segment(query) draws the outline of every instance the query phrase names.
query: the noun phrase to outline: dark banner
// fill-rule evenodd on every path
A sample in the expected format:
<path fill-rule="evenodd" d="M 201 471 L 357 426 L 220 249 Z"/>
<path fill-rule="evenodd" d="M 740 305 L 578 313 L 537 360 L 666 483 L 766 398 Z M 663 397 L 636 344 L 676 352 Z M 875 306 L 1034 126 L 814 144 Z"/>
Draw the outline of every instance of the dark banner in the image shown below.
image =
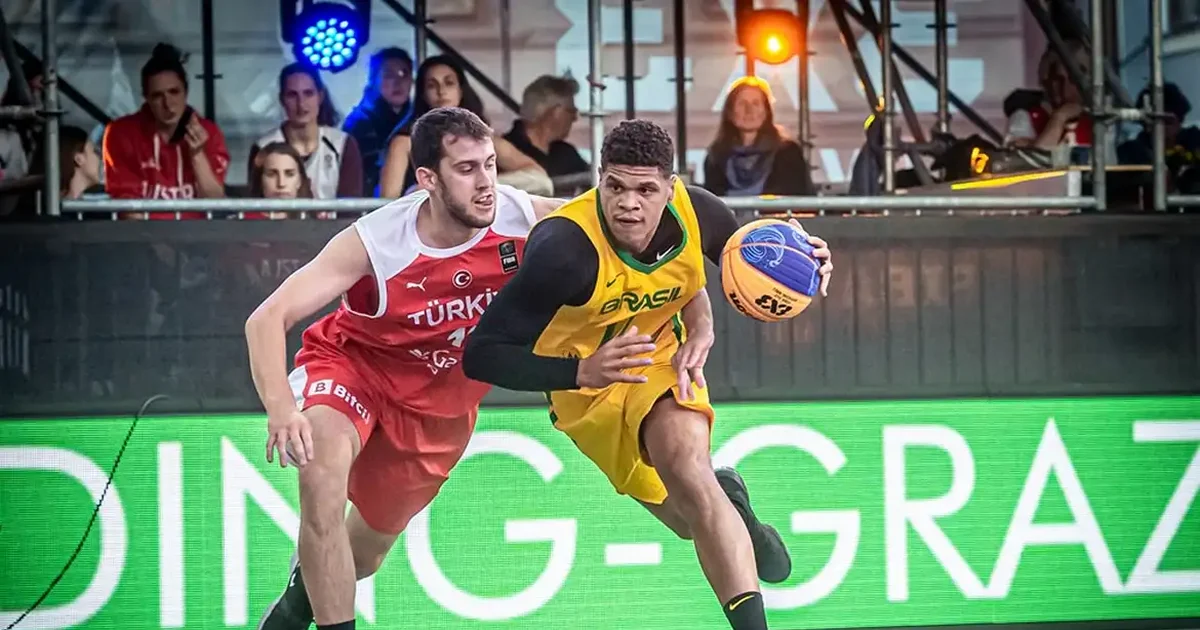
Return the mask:
<path fill-rule="evenodd" d="M 762 324 L 737 315 L 719 296 L 718 275 L 710 268 L 710 288 L 716 309 L 718 340 L 706 371 L 715 397 L 721 400 L 1162 393 L 1196 391 L 1200 378 L 1197 296 L 1200 292 L 1200 219 L 1182 216 L 1142 217 L 1075 216 L 1071 217 L 874 217 L 809 219 L 805 226 L 834 244 L 836 270 L 829 296 L 789 323 Z M 345 222 L 248 222 L 232 221 L 137 223 L 90 221 L 52 225 L 6 226 L 0 237 L 0 411 L 9 416 L 126 412 L 154 393 L 168 393 L 179 411 L 236 411 L 257 409 L 242 332 L 246 316 L 286 276 L 310 259 Z M 491 403 L 536 402 L 537 397 L 496 391 Z M 297 349 L 300 327 L 290 335 L 290 351 Z"/>

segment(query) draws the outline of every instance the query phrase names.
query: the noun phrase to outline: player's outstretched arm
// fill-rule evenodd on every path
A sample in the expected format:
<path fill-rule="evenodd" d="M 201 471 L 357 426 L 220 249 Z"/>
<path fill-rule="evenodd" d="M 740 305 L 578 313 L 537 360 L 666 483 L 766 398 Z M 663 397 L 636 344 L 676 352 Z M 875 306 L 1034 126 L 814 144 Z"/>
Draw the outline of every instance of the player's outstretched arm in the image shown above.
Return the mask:
<path fill-rule="evenodd" d="M 358 231 L 352 225 L 336 235 L 314 259 L 288 277 L 248 318 L 245 329 L 250 358 L 250 366 L 255 386 L 269 416 L 296 410 L 295 403 L 287 381 L 286 332 L 300 321 L 316 312 L 347 291 L 361 278 L 373 274 L 369 258 Z"/>

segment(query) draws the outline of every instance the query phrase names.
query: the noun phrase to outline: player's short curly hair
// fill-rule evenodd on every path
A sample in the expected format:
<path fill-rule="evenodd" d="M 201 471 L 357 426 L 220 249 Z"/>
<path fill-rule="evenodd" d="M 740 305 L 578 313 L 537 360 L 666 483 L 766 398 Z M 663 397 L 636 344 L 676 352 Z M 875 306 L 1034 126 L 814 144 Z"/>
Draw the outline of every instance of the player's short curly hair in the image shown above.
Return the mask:
<path fill-rule="evenodd" d="M 648 120 L 636 119 L 622 121 L 605 136 L 601 151 L 601 168 L 612 166 L 657 167 L 665 177 L 673 173 L 674 147 L 672 138 L 662 126 Z"/>
<path fill-rule="evenodd" d="M 445 107 L 431 110 L 417 119 L 412 128 L 410 156 L 413 168 L 425 168 L 436 170 L 441 159 L 445 156 L 444 141 L 447 136 L 469 138 L 480 141 L 491 138 L 492 130 L 479 116 L 466 109 L 455 107 Z"/>

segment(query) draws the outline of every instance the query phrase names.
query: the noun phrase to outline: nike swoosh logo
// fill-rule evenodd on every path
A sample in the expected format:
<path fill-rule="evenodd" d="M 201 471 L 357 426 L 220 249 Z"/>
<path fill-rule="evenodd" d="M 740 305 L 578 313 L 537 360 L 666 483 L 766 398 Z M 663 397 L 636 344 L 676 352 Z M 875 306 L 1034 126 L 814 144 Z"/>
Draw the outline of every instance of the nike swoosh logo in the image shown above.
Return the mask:
<path fill-rule="evenodd" d="M 743 603 L 754 597 L 754 594 L 749 594 L 740 599 L 729 606 L 729 611 L 732 612 Z"/>
<path fill-rule="evenodd" d="M 607 282 L 606 287 L 607 288 L 612 286 L 620 277 L 621 276 L 618 276 Z"/>

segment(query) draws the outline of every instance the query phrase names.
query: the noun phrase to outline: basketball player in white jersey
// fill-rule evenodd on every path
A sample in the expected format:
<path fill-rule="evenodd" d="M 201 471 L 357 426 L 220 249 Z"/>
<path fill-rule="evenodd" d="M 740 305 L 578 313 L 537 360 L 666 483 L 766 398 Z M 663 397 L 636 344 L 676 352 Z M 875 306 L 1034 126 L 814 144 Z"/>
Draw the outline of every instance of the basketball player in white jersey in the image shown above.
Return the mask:
<path fill-rule="evenodd" d="M 525 238 L 535 221 L 562 203 L 497 184 L 492 130 L 466 109 L 444 108 L 425 113 L 413 128 L 412 156 L 421 190 L 365 216 L 333 238 L 314 259 L 287 279 L 248 319 L 246 331 L 254 383 L 268 415 L 267 460 L 299 466 L 301 517 L 298 558 L 285 592 L 264 614 L 259 629 L 307 628 L 314 619 L 319 628 L 353 629 L 355 581 L 374 573 L 411 517 L 432 500 L 467 446 L 479 404 L 490 386 L 465 378 L 460 365 L 466 338 L 492 297 L 520 266 Z M 290 376 L 284 359 L 286 331 L 339 296 L 343 298 L 337 310 L 308 327 Z M 346 500 L 354 507 L 345 517 Z"/>

